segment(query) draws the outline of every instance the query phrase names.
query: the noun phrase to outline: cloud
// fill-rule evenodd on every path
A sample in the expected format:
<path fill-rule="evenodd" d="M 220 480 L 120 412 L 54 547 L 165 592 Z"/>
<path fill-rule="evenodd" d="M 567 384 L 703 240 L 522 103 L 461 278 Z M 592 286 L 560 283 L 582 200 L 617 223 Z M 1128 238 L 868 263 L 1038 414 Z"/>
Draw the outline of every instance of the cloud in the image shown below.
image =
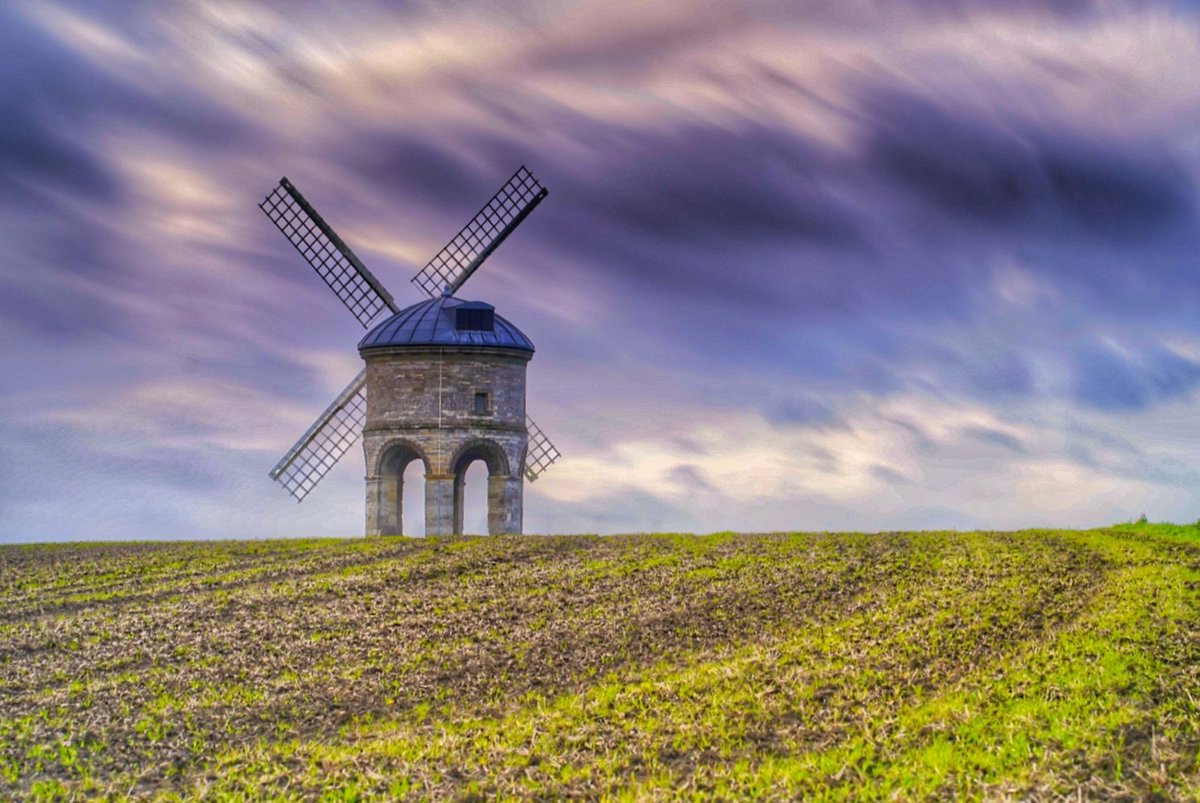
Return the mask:
<path fill-rule="evenodd" d="M 0 50 L 5 51 L 7 68 L 0 77 L 0 100 L 7 112 L 0 120 L 0 198 L 13 198 L 15 193 L 32 194 L 50 190 L 78 194 L 95 201 L 112 202 L 119 196 L 119 182 L 100 156 L 96 155 L 83 143 L 72 139 L 74 132 L 64 133 L 63 118 L 66 106 L 85 99 L 96 82 L 88 75 L 83 61 L 45 36 L 38 27 L 30 24 L 13 8 L 0 9 Z"/>
<path fill-rule="evenodd" d="M 276 433 L 288 426 L 298 438 L 322 410 L 309 410 L 305 405 L 292 403 L 269 390 L 227 380 L 219 383 L 194 376 L 153 381 L 125 388 L 85 407 L 52 412 L 48 417 L 96 434 L 138 439 L 179 450 L 213 447 L 231 450 L 249 450 L 282 454 L 292 442 Z"/>
<path fill-rule="evenodd" d="M 1078 348 L 1075 352 L 1076 375 L 1075 396 L 1081 402 L 1097 409 L 1113 412 L 1143 409 L 1154 404 L 1191 394 L 1200 383 L 1200 363 L 1187 358 L 1160 346 L 1151 347 L 1139 353 L 1123 352 L 1108 344 L 1096 342 Z"/>
<path fill-rule="evenodd" d="M 449 214 L 461 214 L 463 224 L 497 190 L 504 179 L 488 174 L 472 165 L 464 149 L 444 143 L 425 133 L 391 129 L 363 131 L 353 136 L 354 147 L 346 156 L 348 164 L 360 181 L 386 194 L 420 198 L 423 203 L 442 208 Z"/>
<path fill-rule="evenodd" d="M 1025 446 L 1018 438 L 1006 432 L 1000 430 L 983 427 L 968 427 L 962 432 L 967 436 L 983 443 L 995 445 L 1018 454 L 1025 453 Z"/>
<path fill-rule="evenodd" d="M 690 492 L 701 493 L 710 493 L 715 490 L 704 476 L 702 471 L 698 466 L 691 464 L 680 464 L 665 472 L 664 479 L 668 482 L 677 485 Z"/>
<path fill-rule="evenodd" d="M 74 525 L 131 533 L 239 534 L 361 529 L 361 468 L 354 452 L 302 506 L 288 506 L 263 473 L 357 369 L 358 327 L 253 205 L 286 172 L 404 303 L 406 279 L 525 161 L 552 193 L 465 291 L 493 302 L 540 346 L 530 370 L 530 409 L 567 456 L 528 491 L 530 530 L 947 526 L 1087 523 L 1159 509 L 1194 518 L 1195 432 L 1188 410 L 1200 364 L 1195 128 L 1200 87 L 1195 13 L 1152 3 L 1035 2 L 751 7 L 726 3 L 556 4 L 527 0 L 495 7 L 361 4 L 338 11 L 292 6 L 65 7 L 24 3 L 0 9 L 0 99 L 10 114 L 0 124 L 0 397 L 5 486 L 0 533 L 61 533 L 45 512 L 63 468 L 36 441 L 71 455 Z"/>
<path fill-rule="evenodd" d="M 833 404 L 820 398 L 813 394 L 799 394 L 785 400 L 767 411 L 767 415 L 770 420 L 786 425 L 804 425 L 812 427 L 829 426 L 834 427 L 845 426 Z"/>
<path fill-rule="evenodd" d="M 526 517 L 532 528 L 545 529 L 571 508 L 590 510 L 598 498 L 624 512 L 626 499 L 636 499 L 639 510 L 657 498 L 660 526 L 672 529 L 881 529 L 893 521 L 898 527 L 945 528 L 1096 525 L 1137 516 L 1139 504 L 1166 512 L 1187 510 L 1189 486 L 1200 465 L 1183 445 L 1154 452 L 1122 440 L 1122 432 L 1150 442 L 1154 433 L 1191 419 L 1184 404 L 1145 409 L 1132 420 L 1115 420 L 1100 411 L 1083 417 L 1061 404 L 1035 406 L 1007 416 L 978 403 L 950 402 L 923 396 L 902 396 L 887 400 L 840 403 L 846 427 L 835 430 L 799 425 L 785 429 L 753 415 L 722 416 L 720 428 L 702 419 L 680 419 L 672 432 L 709 445 L 704 455 L 682 455 L 665 437 L 613 442 L 597 459 L 570 453 L 555 469 L 555 480 L 534 486 Z M 1200 443 L 1200 422 L 1194 421 L 1180 433 L 1181 443 Z M 618 532 L 625 520 L 615 511 L 608 523 Z M 1085 445 L 1090 459 L 1081 459 L 1080 447 Z"/>
<path fill-rule="evenodd" d="M 361 513 L 342 499 L 350 490 L 361 490 L 361 469 L 341 464 L 324 480 L 321 490 L 300 506 L 266 477 L 269 456 L 257 451 L 195 446 L 173 448 L 150 436 L 139 438 L 98 433 L 89 428 L 70 424 L 0 425 L 0 441 L 6 445 L 0 463 L 0 509 L 3 513 L 0 543 L 47 540 L 94 540 L 294 537 L 319 533 L 343 535 L 360 534 Z"/>
<path fill-rule="evenodd" d="M 977 102 L 953 108 L 913 93 L 882 85 L 861 90 L 867 116 L 864 146 L 867 163 L 944 215 L 1000 227 L 1065 227 L 1099 238 L 1142 239 L 1153 238 L 1163 227 L 1191 222 L 1195 212 L 1195 191 L 1180 163 L 1158 142 L 1105 142 L 1069 127 L 980 109 Z"/>
<path fill-rule="evenodd" d="M 912 481 L 895 469 L 879 464 L 875 464 L 868 469 L 871 476 L 883 482 L 893 485 L 911 485 Z"/>

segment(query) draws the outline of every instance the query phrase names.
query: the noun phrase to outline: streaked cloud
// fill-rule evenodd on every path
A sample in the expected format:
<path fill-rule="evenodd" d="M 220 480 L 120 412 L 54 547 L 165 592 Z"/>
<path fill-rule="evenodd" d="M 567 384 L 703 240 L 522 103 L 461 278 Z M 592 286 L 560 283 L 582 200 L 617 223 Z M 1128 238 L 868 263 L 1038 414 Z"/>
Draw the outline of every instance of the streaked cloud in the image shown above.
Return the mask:
<path fill-rule="evenodd" d="M 467 287 L 520 325 L 540 347 L 531 369 L 531 409 L 569 457 L 528 490 L 529 531 L 936 527 L 1092 523 L 1140 514 L 1190 519 L 1200 433 L 1188 411 L 1200 384 L 1197 176 L 1200 172 L 1200 18 L 1188 4 L 1069 2 L 818 4 L 526 2 L 387 5 L 129 3 L 106 6 L 18 2 L 0 12 L 0 339 L 0 540 L 85 534 L 222 536 L 360 531 L 362 492 L 357 451 L 298 509 L 265 476 L 267 468 L 356 371 L 359 329 L 253 206 L 283 173 L 295 181 L 403 303 L 409 277 L 522 161 L 551 186 L 550 198 Z M 75 480 L 59 481 L 68 455 Z"/>

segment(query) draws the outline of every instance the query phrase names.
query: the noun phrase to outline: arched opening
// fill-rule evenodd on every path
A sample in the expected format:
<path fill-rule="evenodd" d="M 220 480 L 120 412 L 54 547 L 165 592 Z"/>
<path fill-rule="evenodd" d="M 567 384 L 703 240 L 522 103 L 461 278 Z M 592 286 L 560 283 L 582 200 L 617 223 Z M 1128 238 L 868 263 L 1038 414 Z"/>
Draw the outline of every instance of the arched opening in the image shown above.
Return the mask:
<path fill-rule="evenodd" d="M 454 477 L 454 534 L 479 533 L 497 534 L 505 531 L 506 514 L 503 484 L 508 478 L 508 461 L 502 449 L 495 442 L 480 440 L 469 444 L 459 452 L 452 465 Z"/>
<path fill-rule="evenodd" d="M 415 537 L 423 537 L 426 533 L 426 525 L 424 511 L 426 491 L 425 486 L 425 468 L 422 460 L 414 460 L 409 463 L 402 476 L 401 485 L 401 510 L 411 511 L 407 521 L 403 523 L 403 535 Z"/>
<path fill-rule="evenodd" d="M 461 523 L 458 529 L 462 534 L 482 535 L 488 533 L 488 503 L 487 482 L 489 474 L 486 463 L 480 459 L 476 459 L 456 476 L 456 496 L 460 498 Z"/>
<path fill-rule="evenodd" d="M 424 535 L 424 480 L 427 470 L 425 458 L 414 445 L 406 443 L 397 443 L 387 449 L 380 461 L 380 475 L 382 483 L 379 516 L 380 530 L 382 534 Z M 406 528 L 404 513 L 406 508 L 413 513 Z"/>

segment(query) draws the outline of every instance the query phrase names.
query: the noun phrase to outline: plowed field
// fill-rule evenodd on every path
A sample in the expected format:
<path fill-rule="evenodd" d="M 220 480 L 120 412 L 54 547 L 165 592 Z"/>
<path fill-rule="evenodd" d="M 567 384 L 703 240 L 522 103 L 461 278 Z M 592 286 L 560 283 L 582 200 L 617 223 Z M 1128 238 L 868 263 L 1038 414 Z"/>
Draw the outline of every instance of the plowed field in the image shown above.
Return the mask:
<path fill-rule="evenodd" d="M 0 547 L 0 798 L 426 798 L 943 798 L 1200 798 L 1200 529 L 1162 525 L 1128 525 L 1088 532 L 674 535 L 39 545 Z"/>

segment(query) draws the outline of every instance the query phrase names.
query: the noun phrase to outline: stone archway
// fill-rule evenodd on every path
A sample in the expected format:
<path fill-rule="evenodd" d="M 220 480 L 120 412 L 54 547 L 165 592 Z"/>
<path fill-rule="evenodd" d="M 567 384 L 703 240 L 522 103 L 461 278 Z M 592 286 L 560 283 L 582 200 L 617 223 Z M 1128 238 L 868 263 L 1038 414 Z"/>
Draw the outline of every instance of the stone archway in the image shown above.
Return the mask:
<path fill-rule="evenodd" d="M 377 534 L 403 534 L 403 497 L 404 473 L 409 464 L 416 460 L 421 462 L 426 475 L 429 471 L 429 464 L 423 452 L 413 443 L 406 441 L 398 441 L 389 445 L 382 451 L 375 474 L 378 485 L 376 489 L 378 503 L 374 507 L 377 516 L 376 529 Z"/>
<path fill-rule="evenodd" d="M 465 478 L 468 467 L 476 461 L 483 461 L 487 467 L 487 522 L 489 535 L 520 532 L 522 516 L 521 479 L 512 479 L 507 456 L 497 442 L 485 439 L 477 439 L 463 445 L 456 454 L 450 466 L 454 481 L 453 500 L 453 533 L 462 535 L 464 528 Z"/>

